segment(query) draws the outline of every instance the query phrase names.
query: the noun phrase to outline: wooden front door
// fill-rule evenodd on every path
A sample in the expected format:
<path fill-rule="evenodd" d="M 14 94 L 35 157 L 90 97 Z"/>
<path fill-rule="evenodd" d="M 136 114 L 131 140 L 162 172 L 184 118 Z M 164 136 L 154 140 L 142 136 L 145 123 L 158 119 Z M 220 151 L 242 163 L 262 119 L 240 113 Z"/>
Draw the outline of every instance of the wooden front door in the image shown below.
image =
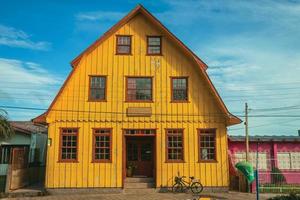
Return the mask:
<path fill-rule="evenodd" d="M 149 137 L 139 137 L 137 138 L 128 138 L 127 143 L 127 150 L 126 152 L 127 156 L 126 163 L 127 166 L 131 164 L 132 165 L 136 167 L 133 172 L 133 176 L 138 176 L 153 177 L 154 166 L 153 163 L 154 156 L 153 152 L 153 138 Z"/>

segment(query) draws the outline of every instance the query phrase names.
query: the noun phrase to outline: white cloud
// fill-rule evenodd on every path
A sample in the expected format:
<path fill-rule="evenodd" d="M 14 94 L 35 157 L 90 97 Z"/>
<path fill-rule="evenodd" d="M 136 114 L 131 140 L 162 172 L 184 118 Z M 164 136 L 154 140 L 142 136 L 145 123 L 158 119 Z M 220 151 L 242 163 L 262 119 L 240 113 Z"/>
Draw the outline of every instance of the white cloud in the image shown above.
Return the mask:
<path fill-rule="evenodd" d="M 94 35 L 98 36 L 101 32 L 105 32 L 105 31 L 119 20 L 127 14 L 122 12 L 108 11 L 91 11 L 89 12 L 81 12 L 75 15 L 75 20 L 76 18 L 75 25 L 75 30 L 81 32 L 87 33 L 91 33 L 94 34 L 90 37 L 94 37 Z M 85 34 L 83 37 L 86 36 Z"/>
<path fill-rule="evenodd" d="M 0 101 L 2 105 L 5 104 L 13 105 L 32 106 L 47 108 L 56 93 L 58 88 L 61 83 L 62 79 L 56 76 L 40 66 L 39 64 L 31 62 L 27 62 L 19 60 L 13 59 L 0 58 L 0 85 L 2 86 L 0 89 Z"/>
<path fill-rule="evenodd" d="M 89 12 L 83 12 L 79 13 L 76 15 L 76 19 L 80 21 L 115 21 L 120 19 L 125 16 L 126 13 L 121 12 L 103 11 L 93 11 Z"/>
<path fill-rule="evenodd" d="M 300 75 L 300 41 L 298 37 L 300 33 L 300 1 L 280 1 L 264 0 L 242 1 L 231 0 L 225 1 L 220 0 L 204 1 L 200 0 L 186 1 L 175 0 L 164 2 L 169 5 L 169 10 L 156 14 L 161 20 L 167 23 L 176 30 L 188 30 L 187 34 L 193 33 L 188 39 L 193 41 L 191 49 L 196 49 L 196 53 L 209 65 L 208 72 L 229 109 L 243 116 L 244 103 L 248 101 L 250 108 L 264 108 L 300 105 Z M 260 134 L 296 134 L 300 118 L 294 120 L 289 127 L 279 124 L 290 119 L 286 118 L 250 118 L 250 131 L 251 135 Z M 277 112 L 283 114 L 298 114 L 299 109 Z M 243 134 L 243 129 L 233 131 L 229 134 Z M 250 114 L 264 114 L 269 115 L 273 112 L 258 113 L 251 110 Z M 260 126 L 263 124 L 273 124 L 266 126 Z M 242 123 L 237 127 L 243 127 Z"/>
<path fill-rule="evenodd" d="M 16 29 L 12 27 L 5 26 L 0 24 L 0 45 L 4 45 L 6 46 L 23 48 L 37 50 L 49 50 L 51 47 L 51 43 L 43 41 L 41 41 L 35 42 L 30 39 L 30 35 L 21 30 Z"/>

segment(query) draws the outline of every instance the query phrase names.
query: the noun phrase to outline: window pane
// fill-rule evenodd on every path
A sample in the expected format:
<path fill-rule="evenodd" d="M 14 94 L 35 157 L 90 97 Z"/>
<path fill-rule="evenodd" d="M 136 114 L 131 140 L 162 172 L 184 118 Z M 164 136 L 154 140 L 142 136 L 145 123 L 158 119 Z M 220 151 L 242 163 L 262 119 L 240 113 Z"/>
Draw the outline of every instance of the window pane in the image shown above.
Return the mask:
<path fill-rule="evenodd" d="M 278 152 L 277 155 L 278 168 L 281 169 L 291 169 L 291 162 L 290 153 L 280 152 Z"/>
<path fill-rule="evenodd" d="M 148 41 L 149 45 L 154 45 L 159 46 L 160 44 L 160 42 L 161 38 L 159 37 L 148 37 Z"/>
<path fill-rule="evenodd" d="M 117 53 L 122 54 L 129 54 L 131 50 L 131 37 L 129 36 L 117 36 Z"/>
<path fill-rule="evenodd" d="M 179 129 L 177 130 L 167 130 L 167 150 L 168 154 L 167 156 L 168 160 L 183 160 L 183 130 Z"/>
<path fill-rule="evenodd" d="M 130 52 L 130 46 L 118 46 L 117 48 L 117 52 L 121 54 L 129 54 Z"/>
<path fill-rule="evenodd" d="M 291 161 L 292 169 L 300 169 L 300 152 L 292 152 L 291 155 Z"/>
<path fill-rule="evenodd" d="M 131 37 L 129 36 L 117 36 L 117 39 L 118 45 L 130 45 L 131 43 Z"/>
<path fill-rule="evenodd" d="M 160 46 L 149 46 L 148 49 L 148 53 L 151 54 L 160 54 Z"/>
<path fill-rule="evenodd" d="M 78 130 L 76 129 L 62 129 L 61 142 L 61 150 L 60 148 L 61 154 L 61 160 L 76 160 L 77 158 L 77 136 Z"/>
<path fill-rule="evenodd" d="M 151 100 L 152 98 L 152 82 L 151 78 L 128 78 L 127 81 L 127 99 L 130 100 Z"/>
<path fill-rule="evenodd" d="M 103 100 L 105 99 L 105 95 L 106 79 L 105 77 L 97 77 L 95 76 L 90 78 L 90 99 L 93 100 Z"/>
<path fill-rule="evenodd" d="M 173 78 L 172 81 L 172 99 L 175 100 L 186 100 L 188 99 L 187 90 L 187 78 Z"/>
<path fill-rule="evenodd" d="M 110 153 L 111 149 L 110 142 L 111 138 L 110 133 L 111 135 L 111 130 L 107 129 L 95 129 L 94 132 L 94 160 L 110 160 Z"/>
<path fill-rule="evenodd" d="M 199 150 L 200 156 L 200 160 L 215 160 L 216 158 L 216 153 L 215 134 L 215 130 L 209 130 L 211 131 L 210 133 L 206 130 L 205 129 L 201 129 L 199 134 L 200 134 L 199 140 L 200 138 L 199 144 L 200 152 Z"/>
<path fill-rule="evenodd" d="M 150 54 L 161 54 L 161 39 L 160 37 L 156 37 L 152 36 L 154 37 L 148 37 L 147 53 Z"/>

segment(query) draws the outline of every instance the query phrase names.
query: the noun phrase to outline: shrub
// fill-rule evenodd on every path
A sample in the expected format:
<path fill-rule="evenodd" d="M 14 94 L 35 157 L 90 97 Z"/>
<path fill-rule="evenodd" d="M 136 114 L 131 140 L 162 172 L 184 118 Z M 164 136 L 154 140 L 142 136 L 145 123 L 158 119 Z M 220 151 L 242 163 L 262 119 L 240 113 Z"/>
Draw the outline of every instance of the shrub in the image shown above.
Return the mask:
<path fill-rule="evenodd" d="M 287 196 L 288 195 L 275 196 L 277 197 L 270 198 L 267 200 L 300 200 L 300 196 L 294 193 L 291 193 L 291 194 Z"/>
<path fill-rule="evenodd" d="M 275 167 L 275 168 L 272 169 L 271 175 L 272 183 L 275 184 L 281 184 L 286 182 L 286 180 L 280 169 L 279 169 Z"/>

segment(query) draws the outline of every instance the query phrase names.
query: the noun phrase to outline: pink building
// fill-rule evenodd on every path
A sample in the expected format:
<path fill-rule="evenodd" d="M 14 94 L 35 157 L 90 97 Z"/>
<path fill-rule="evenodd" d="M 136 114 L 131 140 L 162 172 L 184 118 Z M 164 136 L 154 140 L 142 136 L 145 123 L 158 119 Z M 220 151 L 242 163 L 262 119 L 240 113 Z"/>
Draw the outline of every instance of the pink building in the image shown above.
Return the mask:
<path fill-rule="evenodd" d="M 298 136 L 258 136 L 250 137 L 250 144 L 249 149 L 250 151 L 249 155 L 250 161 L 256 168 L 256 152 L 258 148 L 258 159 L 259 179 L 261 185 L 278 185 L 278 183 L 288 185 L 300 185 L 300 131 Z M 240 161 L 245 160 L 246 156 L 245 151 L 246 148 L 245 143 L 245 136 L 230 136 L 228 141 L 229 149 L 230 164 L 232 168 L 231 173 L 234 176 L 234 164 Z M 282 181 L 274 180 L 279 178 L 271 169 L 278 168 L 283 176 L 285 180 Z M 255 191 L 255 186 L 253 188 Z"/>

